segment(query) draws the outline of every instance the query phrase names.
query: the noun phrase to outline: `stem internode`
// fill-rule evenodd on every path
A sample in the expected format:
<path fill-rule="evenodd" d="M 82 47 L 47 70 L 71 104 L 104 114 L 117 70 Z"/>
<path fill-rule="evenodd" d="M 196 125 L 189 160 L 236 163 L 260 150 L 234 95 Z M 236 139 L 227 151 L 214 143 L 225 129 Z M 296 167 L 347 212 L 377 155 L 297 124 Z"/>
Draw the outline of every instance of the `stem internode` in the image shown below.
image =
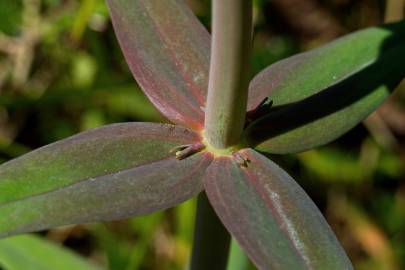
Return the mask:
<path fill-rule="evenodd" d="M 214 0 L 213 4 L 212 45 L 209 78 L 209 84 L 205 118 L 205 136 L 210 145 L 219 149 L 224 149 L 238 144 L 245 122 L 249 80 L 251 43 L 252 43 L 252 4 L 251 0 Z"/>

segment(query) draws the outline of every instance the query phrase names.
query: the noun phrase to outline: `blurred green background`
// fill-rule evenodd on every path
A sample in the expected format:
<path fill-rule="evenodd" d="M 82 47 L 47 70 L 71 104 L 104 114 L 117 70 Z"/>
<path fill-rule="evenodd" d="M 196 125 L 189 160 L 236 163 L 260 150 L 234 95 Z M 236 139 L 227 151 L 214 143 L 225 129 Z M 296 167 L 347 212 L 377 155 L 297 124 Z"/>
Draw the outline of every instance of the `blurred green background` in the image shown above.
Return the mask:
<path fill-rule="evenodd" d="M 31 150 L 82 131 L 110 123 L 129 121 L 165 121 L 147 100 L 131 76 L 116 40 L 104 0 L 0 0 L 0 163 Z M 401 85 L 381 108 L 361 124 L 331 145 L 296 155 L 273 158 L 294 176 L 310 195 L 327 218 L 357 269 L 375 270 L 380 269 L 399 270 L 405 268 L 405 85 Z M 185 269 L 191 249 L 196 201 L 191 200 L 173 209 L 148 216 L 110 223 L 70 226 L 42 232 L 40 236 L 67 248 L 103 269 L 119 270 L 148 269 L 170 270 Z M 255 29 L 252 77 L 265 67 L 287 56 L 316 47 L 348 32 L 399 18 L 403 12 L 400 0 L 256 0 L 254 4 Z M 205 25 L 210 29 L 210 0 L 189 0 L 191 7 Z M 11 267 L 1 259 L 3 255 L 0 248 L 0 270 L 24 270 Z M 235 252 L 233 259 L 241 259 Z"/>

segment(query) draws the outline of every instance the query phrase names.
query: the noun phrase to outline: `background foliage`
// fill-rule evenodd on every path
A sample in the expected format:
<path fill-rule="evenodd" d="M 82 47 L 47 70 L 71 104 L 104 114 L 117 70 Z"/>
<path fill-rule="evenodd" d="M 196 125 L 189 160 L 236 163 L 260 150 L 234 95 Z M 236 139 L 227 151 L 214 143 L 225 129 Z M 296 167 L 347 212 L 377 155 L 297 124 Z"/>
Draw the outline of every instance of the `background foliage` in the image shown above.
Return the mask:
<path fill-rule="evenodd" d="M 138 88 L 131 75 L 118 46 L 110 22 L 104 0 L 1 0 L 0 5 L 0 163 L 13 158 L 28 151 L 84 130 L 110 123 L 129 121 L 164 121 Z M 403 84 L 381 108 L 360 125 L 331 145 L 296 155 L 274 158 L 299 181 L 327 218 L 357 269 L 405 269 L 405 88 Z M 103 269 L 182 269 L 187 262 L 190 251 L 196 202 L 192 200 L 174 209 L 144 217 L 111 223 L 70 226 L 43 232 L 40 236 L 62 245 L 87 258 Z M 288 56 L 320 45 L 346 33 L 382 22 L 386 16 L 393 17 L 396 11 L 385 12 L 386 1 L 370 0 L 256 0 L 255 5 L 255 31 L 252 76 L 271 63 Z M 190 0 L 193 10 L 209 29 L 210 23 L 209 0 Z M 11 270 L 10 266 L 3 261 L 0 248 L 0 269 Z M 239 259 L 235 250 L 233 259 Z M 387 2 L 395 5 L 395 0 Z"/>

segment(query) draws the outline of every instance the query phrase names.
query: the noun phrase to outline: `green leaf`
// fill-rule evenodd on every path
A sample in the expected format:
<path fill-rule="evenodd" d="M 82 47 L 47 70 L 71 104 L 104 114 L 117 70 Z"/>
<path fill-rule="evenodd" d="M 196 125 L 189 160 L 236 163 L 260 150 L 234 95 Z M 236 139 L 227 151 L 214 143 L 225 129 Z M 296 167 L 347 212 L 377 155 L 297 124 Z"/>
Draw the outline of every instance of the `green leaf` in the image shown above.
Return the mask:
<path fill-rule="evenodd" d="M 204 110 L 206 93 L 208 86 L 208 77 L 210 41 L 209 34 L 185 3 L 180 0 L 169 1 L 153 0 L 107 0 L 115 31 L 126 59 L 135 78 L 154 105 L 171 121 L 195 129 L 202 129 L 204 122 Z"/>
<path fill-rule="evenodd" d="M 18 34 L 21 29 L 23 2 L 22 0 L 16 0 L 14 1 L 0 1 L 0 31 L 8 35 L 14 36 Z"/>
<path fill-rule="evenodd" d="M 251 99 L 257 102 L 266 96 L 274 103 L 268 114 L 260 118 L 249 126 L 244 135 L 249 145 L 255 146 L 259 150 L 271 153 L 292 153 L 307 150 L 327 143 L 337 138 L 352 128 L 378 107 L 381 103 L 399 83 L 405 75 L 405 22 L 366 29 L 346 36 L 318 49 L 291 57 L 271 66 L 256 77 L 252 83 L 251 92 Z"/>
<path fill-rule="evenodd" d="M 249 160 L 247 167 L 242 167 L 231 158 L 227 157 L 216 158 L 208 168 L 204 183 L 206 192 L 217 214 L 227 228 L 259 269 L 328 269 L 333 270 L 354 269 L 344 251 L 318 209 L 301 187 L 283 170 L 265 157 L 250 149 L 246 149 L 239 152 L 244 158 Z"/>
<path fill-rule="evenodd" d="M 87 262 L 72 252 L 57 245 L 47 241 L 39 237 L 31 235 L 24 235 L 1 240 L 0 241 L 0 267 L 5 270 L 20 270 L 24 269 L 35 270 L 95 270 L 99 268 Z"/>
<path fill-rule="evenodd" d="M 40 230 L 61 225 L 119 219 L 151 212 L 173 206 L 199 193 L 202 189 L 201 177 L 211 160 L 207 154 L 198 154 L 183 160 L 177 160 L 170 150 L 175 146 L 200 142 L 200 136 L 187 129 L 170 125 L 146 123 L 125 123 L 111 125 L 89 131 L 39 149 L 0 166 L 0 237 L 18 233 Z"/>

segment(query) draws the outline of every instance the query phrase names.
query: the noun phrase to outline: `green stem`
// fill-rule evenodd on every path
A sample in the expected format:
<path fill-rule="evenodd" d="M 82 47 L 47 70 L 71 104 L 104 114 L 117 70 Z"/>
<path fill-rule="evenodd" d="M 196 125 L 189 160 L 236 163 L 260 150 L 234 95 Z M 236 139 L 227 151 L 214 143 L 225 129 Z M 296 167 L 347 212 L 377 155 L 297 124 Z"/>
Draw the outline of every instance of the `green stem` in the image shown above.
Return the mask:
<path fill-rule="evenodd" d="M 205 193 L 201 193 L 198 198 L 197 213 L 192 257 L 190 270 L 225 270 L 227 264 L 230 242 L 230 235 L 224 227 L 212 208 Z"/>
<path fill-rule="evenodd" d="M 252 0 L 214 0 L 213 5 L 213 33 L 208 93 L 205 120 L 205 137 L 210 146 L 217 149 L 225 149 L 237 145 L 244 126 L 247 101 L 247 94 L 249 79 L 249 68 L 252 32 Z M 226 270 L 230 243 L 230 236 L 216 215 L 204 192 L 198 198 L 196 223 L 192 258 L 191 263 L 191 270 Z"/>
<path fill-rule="evenodd" d="M 247 101 L 249 78 L 249 67 L 252 37 L 252 4 L 251 0 L 213 0 L 212 46 L 209 79 L 209 85 L 205 118 L 205 137 L 207 141 L 213 148 L 224 149 L 238 144 L 244 126 Z"/>

